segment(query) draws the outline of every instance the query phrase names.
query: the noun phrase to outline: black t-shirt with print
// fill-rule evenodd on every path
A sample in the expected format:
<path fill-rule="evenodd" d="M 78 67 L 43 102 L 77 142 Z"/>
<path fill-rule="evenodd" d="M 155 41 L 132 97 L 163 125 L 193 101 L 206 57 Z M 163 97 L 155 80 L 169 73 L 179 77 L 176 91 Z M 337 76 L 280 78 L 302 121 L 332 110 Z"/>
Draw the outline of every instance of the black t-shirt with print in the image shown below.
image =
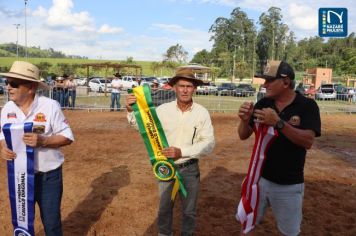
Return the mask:
<path fill-rule="evenodd" d="M 304 181 L 304 166 L 306 153 L 306 149 L 293 143 L 280 132 L 279 132 L 278 137 L 273 141 L 268 150 L 262 174 L 264 178 L 275 183 L 285 185 L 303 183 Z M 316 138 L 321 135 L 321 125 L 319 109 L 315 101 L 297 93 L 294 101 L 280 112 L 277 109 L 273 100 L 266 97 L 257 102 L 254 109 L 271 108 L 275 110 L 279 115 L 281 119 L 292 125 L 296 128 L 306 130 L 314 130 Z M 253 121 L 254 117 L 251 117 L 250 124 L 251 128 L 253 125 Z"/>

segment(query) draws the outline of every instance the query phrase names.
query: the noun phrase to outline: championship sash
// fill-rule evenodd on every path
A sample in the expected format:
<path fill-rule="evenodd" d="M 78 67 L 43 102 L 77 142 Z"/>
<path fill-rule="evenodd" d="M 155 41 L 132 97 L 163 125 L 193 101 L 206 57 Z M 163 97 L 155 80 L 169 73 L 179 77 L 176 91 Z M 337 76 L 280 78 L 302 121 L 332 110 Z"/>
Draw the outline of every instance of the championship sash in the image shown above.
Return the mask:
<path fill-rule="evenodd" d="M 236 215 L 236 219 L 240 221 L 242 225 L 243 231 L 245 234 L 252 230 L 255 226 L 256 221 L 259 198 L 259 194 L 258 183 L 261 176 L 263 166 L 266 156 L 267 151 L 270 145 L 273 141 L 278 135 L 277 131 L 271 126 L 262 125 L 255 122 L 254 127 L 255 137 L 255 141 L 247 175 L 243 181 L 242 186 L 241 199 L 238 206 Z"/>
<path fill-rule="evenodd" d="M 25 145 L 23 138 L 24 133 L 32 132 L 33 122 L 28 123 L 14 124 L 5 124 L 2 130 L 4 134 L 7 147 L 16 153 L 16 158 L 12 161 L 7 161 L 8 182 L 9 194 L 12 216 L 12 221 L 14 228 L 14 236 L 34 236 L 34 218 L 35 214 L 34 189 L 34 148 Z"/>
<path fill-rule="evenodd" d="M 172 202 L 174 199 L 179 189 L 186 198 L 187 193 L 180 175 L 176 168 L 173 160 L 164 156 L 161 151 L 165 148 L 169 146 L 166 137 L 152 101 L 149 85 L 144 85 L 133 88 L 134 89 L 127 91 L 134 94 L 137 100 L 135 104 L 132 106 L 138 127 L 149 155 L 150 161 L 153 166 L 154 175 L 161 181 L 169 181 L 174 179 L 174 184 L 171 195 Z"/>

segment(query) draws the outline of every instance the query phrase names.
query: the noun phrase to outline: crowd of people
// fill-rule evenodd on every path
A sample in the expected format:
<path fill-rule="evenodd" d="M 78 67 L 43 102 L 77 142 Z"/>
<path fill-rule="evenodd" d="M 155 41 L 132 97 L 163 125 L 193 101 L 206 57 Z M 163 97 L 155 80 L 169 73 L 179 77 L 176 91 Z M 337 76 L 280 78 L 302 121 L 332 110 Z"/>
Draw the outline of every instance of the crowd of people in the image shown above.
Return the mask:
<path fill-rule="evenodd" d="M 318 106 L 315 101 L 295 92 L 295 78 L 294 71 L 288 63 L 281 61 L 270 61 L 265 70 L 260 76 L 264 81 L 265 95 L 255 104 L 251 102 L 244 102 L 239 109 L 238 114 L 240 121 L 238 127 L 238 135 L 241 140 L 248 139 L 254 132 L 257 137 L 265 138 L 267 130 L 272 130 L 269 142 L 258 155 L 265 158 L 260 170 L 252 169 L 256 186 L 246 185 L 242 192 L 243 207 L 238 209 L 237 219 L 243 224 L 243 233 L 253 233 L 254 224 L 259 225 L 263 220 L 266 208 L 270 206 L 276 219 L 278 230 L 284 235 L 298 235 L 300 231 L 304 190 L 304 168 L 306 152 L 313 144 L 315 137 L 321 136 L 321 124 Z M 48 89 L 48 86 L 40 81 L 38 68 L 27 62 L 15 61 L 8 73 L 0 73 L 6 77 L 10 101 L 6 103 L 1 112 L 1 129 L 7 123 L 13 124 L 31 122 L 40 128 L 25 134 L 21 138 L 26 145 L 35 148 L 35 200 L 40 207 L 41 219 L 47 236 L 62 235 L 60 208 L 63 188 L 62 179 L 62 165 L 65 160 L 59 148 L 74 142 L 74 136 L 60 107 L 75 106 L 75 84 L 70 76 L 64 75 L 60 78 L 56 78 L 54 100 L 35 94 L 38 89 Z M 182 204 L 182 214 L 181 235 L 194 235 L 196 227 L 197 202 L 200 185 L 200 176 L 199 163 L 202 156 L 212 152 L 215 144 L 214 129 L 208 110 L 193 100 L 193 95 L 202 81 L 189 71 L 180 71 L 168 83 L 176 97 L 173 101 L 156 106 L 156 111 L 169 145 L 162 150 L 162 155 L 173 160 L 174 164 L 181 176 L 187 192 L 186 197 L 179 193 Z M 171 200 L 171 194 L 174 184 L 174 180 L 165 181 L 161 180 L 158 183 L 160 200 L 158 214 L 158 236 L 173 235 L 172 229 L 174 201 Z M 116 73 L 112 82 L 113 89 L 110 108 L 120 110 L 121 75 Z M 125 101 L 128 123 L 133 126 L 137 126 L 135 115 L 132 106 L 138 100 L 133 94 L 129 94 Z M 13 161 L 18 156 L 7 144 L 6 138 L 1 132 L 1 157 L 7 161 Z M 245 232 L 246 220 L 251 219 L 248 214 L 253 214 L 251 232 Z M 153 81 L 152 94 L 158 91 L 158 81 Z M 257 196 L 257 204 L 250 196 Z M 252 195 L 245 194 L 250 191 Z"/>
<path fill-rule="evenodd" d="M 62 74 L 64 75 L 59 77 L 53 75 L 50 84 L 52 91 L 52 98 L 58 102 L 62 108 L 75 108 L 76 94 L 77 83 L 75 82 L 74 77 L 73 75 Z"/>

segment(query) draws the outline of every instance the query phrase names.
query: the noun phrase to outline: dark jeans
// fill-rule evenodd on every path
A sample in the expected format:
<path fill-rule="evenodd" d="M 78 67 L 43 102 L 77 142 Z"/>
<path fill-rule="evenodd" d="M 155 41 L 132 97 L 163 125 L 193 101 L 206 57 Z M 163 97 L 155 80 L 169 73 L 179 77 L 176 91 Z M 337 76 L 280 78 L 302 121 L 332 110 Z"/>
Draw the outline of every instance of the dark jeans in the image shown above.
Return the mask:
<path fill-rule="evenodd" d="M 199 189 L 200 181 L 200 172 L 198 163 L 195 163 L 188 166 L 178 169 L 183 179 L 184 185 L 187 191 L 187 195 L 186 199 L 179 190 L 179 193 L 182 204 L 182 214 L 181 235 L 193 235 L 195 230 L 196 224 L 196 206 Z M 158 217 L 158 235 L 161 236 L 172 235 L 173 212 L 174 202 L 171 201 L 171 194 L 174 183 L 174 181 L 159 181 L 159 189 L 160 199 Z"/>
<path fill-rule="evenodd" d="M 69 90 L 69 96 L 70 98 L 69 103 L 69 107 L 70 107 L 74 108 L 75 106 L 76 95 L 76 91 L 75 89 L 73 90 Z"/>
<path fill-rule="evenodd" d="M 119 111 L 121 106 L 120 105 L 120 93 L 111 93 L 111 103 L 110 107 L 112 111 L 115 107 L 115 101 L 116 103 L 117 111 Z"/>
<path fill-rule="evenodd" d="M 69 105 L 69 92 L 70 91 L 66 90 L 63 92 L 63 106 L 61 107 L 68 107 Z"/>
<path fill-rule="evenodd" d="M 58 102 L 62 108 L 63 106 L 64 108 L 64 103 L 65 97 L 64 97 L 65 95 L 63 90 L 57 90 L 53 92 L 53 99 L 57 101 L 58 101 Z"/>
<path fill-rule="evenodd" d="M 62 194 L 63 190 L 62 171 L 62 167 L 53 170 L 45 173 L 35 173 L 35 200 L 38 204 L 40 210 L 41 218 L 44 228 L 46 236 L 62 236 L 61 215 L 60 211 Z"/>

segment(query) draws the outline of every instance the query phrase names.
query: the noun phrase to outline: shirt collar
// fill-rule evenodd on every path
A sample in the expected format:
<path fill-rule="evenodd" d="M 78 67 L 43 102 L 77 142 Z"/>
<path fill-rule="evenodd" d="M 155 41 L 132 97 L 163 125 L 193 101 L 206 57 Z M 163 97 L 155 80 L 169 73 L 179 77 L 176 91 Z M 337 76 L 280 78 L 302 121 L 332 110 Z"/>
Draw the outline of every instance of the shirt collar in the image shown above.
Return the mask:
<path fill-rule="evenodd" d="M 194 101 L 193 100 L 192 105 L 184 112 L 190 112 L 194 109 L 195 105 Z M 177 102 L 177 100 L 175 100 L 176 106 L 177 111 L 183 112 L 179 109 Z"/>

